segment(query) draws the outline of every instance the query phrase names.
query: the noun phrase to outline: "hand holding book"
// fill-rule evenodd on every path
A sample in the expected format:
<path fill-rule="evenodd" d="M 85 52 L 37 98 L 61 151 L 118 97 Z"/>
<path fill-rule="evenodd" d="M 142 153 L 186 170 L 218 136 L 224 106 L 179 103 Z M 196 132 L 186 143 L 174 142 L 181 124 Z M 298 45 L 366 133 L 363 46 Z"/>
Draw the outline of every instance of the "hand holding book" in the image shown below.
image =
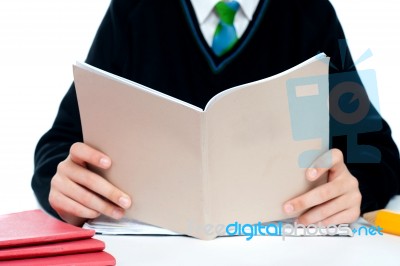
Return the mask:
<path fill-rule="evenodd" d="M 328 183 L 315 188 L 285 203 L 283 207 L 286 213 L 307 211 L 298 217 L 298 223 L 306 225 L 320 222 L 326 226 L 331 224 L 350 223 L 357 219 L 359 215 L 359 208 L 361 200 L 361 196 L 356 178 L 350 174 L 343 161 L 343 156 L 340 150 L 330 150 L 325 155 L 331 156 L 333 163 L 331 168 L 323 167 L 322 159 L 324 155 L 313 163 L 313 166 L 305 171 L 305 178 L 311 182 L 316 180 L 328 171 Z M 55 202 L 54 194 L 60 193 L 64 193 L 74 198 L 74 191 L 65 191 L 71 186 L 65 185 L 62 180 L 53 182 L 52 191 L 50 201 L 55 206 L 60 206 L 55 210 L 58 210 L 61 217 L 72 224 L 82 224 L 85 220 L 95 218 L 102 214 L 106 215 L 115 219 L 122 218 L 124 210 L 124 203 L 130 203 L 130 197 L 115 187 L 102 177 L 84 167 L 86 163 L 107 169 L 111 164 L 110 158 L 102 153 L 87 145 L 82 143 L 76 143 L 72 149 L 69 159 L 79 164 L 64 170 L 59 171 L 55 178 L 63 179 L 62 176 L 68 176 L 72 175 L 81 176 L 85 176 L 90 175 L 89 180 L 86 184 L 87 188 L 84 195 L 76 193 L 76 205 L 68 200 Z M 103 195 L 104 199 L 97 204 L 86 204 L 82 199 L 94 197 L 101 193 L 89 190 L 90 182 L 97 182 L 101 179 L 99 183 L 102 187 L 98 190 L 108 192 L 111 196 L 107 197 Z M 111 203 L 113 195 L 116 199 L 120 195 L 126 196 L 128 201 L 124 200 L 115 200 L 116 204 Z M 67 188 L 61 191 L 57 187 L 57 182 L 62 187 Z M 75 178 L 72 180 L 65 177 L 65 182 L 74 182 Z M 59 199 L 67 198 L 60 195 Z M 78 171 L 82 171 L 81 175 Z"/>
<path fill-rule="evenodd" d="M 298 217 L 298 223 L 306 225 L 320 223 L 325 226 L 336 224 L 352 223 L 358 218 L 360 214 L 361 194 L 358 187 L 358 181 L 349 171 L 343 161 L 343 155 L 341 151 L 337 149 L 332 149 L 323 155 L 314 162 L 311 168 L 308 168 L 306 172 L 306 178 L 312 182 L 320 178 L 323 174 L 328 173 L 328 182 L 305 193 L 285 203 L 284 208 L 286 212 L 290 213 L 294 211 L 307 211 Z M 327 164 L 331 167 L 326 167 L 326 159 L 328 156 L 331 163 Z"/>
<path fill-rule="evenodd" d="M 59 164 L 56 175 L 52 178 L 49 200 L 53 208 L 57 211 L 61 218 L 70 223 L 76 225 L 81 225 L 88 219 L 95 218 L 102 214 L 118 219 L 123 217 L 124 213 L 124 209 L 129 208 L 131 204 L 131 199 L 126 194 L 102 177 L 88 169 L 86 165 L 107 169 L 111 166 L 111 161 L 109 157 L 97 150 L 83 143 L 75 143 L 70 150 L 70 155 L 64 161 Z"/>
<path fill-rule="evenodd" d="M 248 223 L 300 216 L 304 222 L 353 220 L 356 206 L 359 202 L 359 193 L 355 180 L 344 165 L 340 152 L 333 150 L 332 167 L 318 165 L 317 157 L 328 151 L 329 117 L 326 105 L 328 94 L 327 76 L 328 62 L 324 56 L 319 55 L 289 70 L 270 78 L 236 87 L 222 92 L 211 99 L 204 110 L 144 86 L 83 64 L 74 67 L 74 73 L 85 144 L 75 144 L 68 159 L 62 163 L 52 185 L 53 201 L 57 203 L 54 207 L 63 216 L 67 215 L 93 218 L 101 213 L 116 218 L 121 217 L 125 206 L 127 217 L 205 239 L 217 236 L 187 232 L 188 221 L 203 225 L 208 224 L 230 223 L 236 220 Z M 317 92 L 312 112 L 304 111 L 308 106 L 295 113 L 311 126 L 314 135 L 298 139 L 292 135 L 293 123 L 287 100 L 291 95 L 302 99 L 307 98 L 296 89 L 311 85 L 317 85 Z M 316 159 L 316 166 L 306 174 L 313 174 L 314 180 L 305 179 L 305 170 Z M 305 161 L 299 162 L 300 154 L 311 154 Z M 136 205 L 130 209 L 130 199 L 123 200 L 128 194 Z M 101 158 L 106 158 L 107 165 L 101 165 Z M 314 120 L 313 112 L 317 112 L 319 120 Z M 86 169 L 87 164 L 94 172 Z M 329 183 L 324 184 L 328 175 Z M 110 168 L 111 158 L 114 164 Z M 126 190 L 126 194 L 117 188 Z M 57 197 L 65 201 L 56 201 Z"/>

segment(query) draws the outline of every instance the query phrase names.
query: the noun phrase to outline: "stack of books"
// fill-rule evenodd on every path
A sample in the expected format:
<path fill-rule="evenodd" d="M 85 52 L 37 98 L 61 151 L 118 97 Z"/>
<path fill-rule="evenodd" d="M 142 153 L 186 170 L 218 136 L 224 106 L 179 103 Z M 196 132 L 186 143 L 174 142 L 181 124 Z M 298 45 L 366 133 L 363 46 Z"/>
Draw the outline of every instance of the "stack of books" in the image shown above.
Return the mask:
<path fill-rule="evenodd" d="M 9 266 L 16 265 L 111 265 L 116 265 L 115 257 L 104 251 L 105 247 L 104 242 L 93 238 L 95 231 L 81 228 L 65 223 L 54 218 L 45 213 L 41 210 L 32 210 L 30 211 L 0 215 L 0 265 L 5 265 Z"/>

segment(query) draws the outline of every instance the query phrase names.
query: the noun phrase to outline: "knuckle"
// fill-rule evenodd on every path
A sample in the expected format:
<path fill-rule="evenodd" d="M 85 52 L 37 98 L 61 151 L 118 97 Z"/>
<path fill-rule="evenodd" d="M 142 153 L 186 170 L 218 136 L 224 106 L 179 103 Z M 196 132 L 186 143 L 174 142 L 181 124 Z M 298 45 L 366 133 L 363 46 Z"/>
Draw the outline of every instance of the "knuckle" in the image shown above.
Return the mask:
<path fill-rule="evenodd" d="M 93 205 L 93 204 L 96 200 L 96 196 L 93 194 L 89 192 L 85 191 L 85 193 L 81 193 L 83 194 L 79 197 L 82 205 L 87 206 L 87 207 Z"/>
<path fill-rule="evenodd" d="M 99 216 L 99 213 L 91 209 L 81 208 L 80 208 L 76 210 L 74 215 L 80 217 L 91 219 L 93 219 Z"/>
<path fill-rule="evenodd" d="M 63 177 L 61 175 L 57 174 L 50 180 L 50 188 L 51 188 L 50 192 L 53 192 L 51 191 L 58 190 L 61 186 L 62 188 L 62 183 Z"/>
<path fill-rule="evenodd" d="M 298 219 L 301 224 L 308 225 L 313 222 L 312 221 L 312 220 L 309 214 L 304 214 L 300 216 L 299 219 Z"/>
<path fill-rule="evenodd" d="M 74 158 L 78 158 L 82 160 L 91 164 L 98 165 L 102 157 L 103 157 L 101 153 L 85 144 L 80 142 L 75 142 L 77 143 L 72 144 L 70 148 L 70 153 L 73 157 Z"/>
<path fill-rule="evenodd" d="M 58 181 L 58 175 L 55 175 L 50 181 L 50 187 L 52 188 L 57 187 Z M 50 191 L 51 193 L 51 190 Z"/>
<path fill-rule="evenodd" d="M 50 191 L 48 199 L 50 204 L 54 209 L 57 204 L 57 198 L 54 192 L 55 191 L 50 190 Z"/>
<path fill-rule="evenodd" d="M 70 154 L 77 154 L 81 148 L 82 143 L 78 142 L 74 143 L 73 143 L 70 148 Z"/>
<path fill-rule="evenodd" d="M 299 198 L 294 202 L 293 203 L 294 207 L 295 205 L 295 210 L 301 211 L 306 209 L 307 207 L 306 200 L 302 197 L 303 198 Z"/>
<path fill-rule="evenodd" d="M 329 189 L 328 189 L 321 187 L 322 188 L 318 191 L 318 195 L 321 200 L 325 201 L 331 198 L 332 194 L 331 190 Z"/>
<path fill-rule="evenodd" d="M 77 209 L 73 209 L 69 212 L 75 216 L 80 217 L 85 217 L 87 216 L 87 212 L 89 212 L 83 208 L 75 208 Z"/>
<path fill-rule="evenodd" d="M 59 210 L 62 205 L 62 197 L 60 193 L 53 191 L 55 190 L 50 190 L 49 196 L 48 198 L 50 206 L 55 210 Z"/>
<path fill-rule="evenodd" d="M 362 198 L 362 196 L 360 192 L 358 191 L 353 195 L 354 199 L 353 202 L 357 203 L 357 206 L 360 205 Z"/>
<path fill-rule="evenodd" d="M 97 210 L 98 212 L 106 215 L 110 217 L 112 217 L 113 213 L 115 209 L 115 206 L 107 201 L 102 201 L 100 205 L 99 203 Z"/>
<path fill-rule="evenodd" d="M 67 165 L 66 161 L 64 161 L 60 162 L 57 166 L 57 172 L 60 173 L 64 173 L 67 169 L 68 168 Z"/>
<path fill-rule="evenodd" d="M 113 202 L 117 203 L 121 195 L 120 191 L 117 189 L 113 187 L 112 187 L 108 193 L 108 199 L 109 199 Z"/>
<path fill-rule="evenodd" d="M 96 211 L 92 210 L 90 210 L 86 213 L 88 214 L 84 217 L 87 218 L 92 219 L 96 218 L 100 216 L 100 213 Z"/>
<path fill-rule="evenodd" d="M 78 183 L 84 187 L 88 188 L 92 187 L 89 185 L 94 184 L 91 182 L 94 182 L 89 172 L 85 170 L 87 169 L 79 167 L 81 168 L 76 169 L 70 176 L 71 179 L 75 181 L 74 182 Z"/>
<path fill-rule="evenodd" d="M 95 173 L 94 173 L 88 170 L 82 170 L 84 171 L 79 171 L 79 173 L 77 173 L 77 177 L 79 178 L 79 182 L 82 186 L 99 194 L 103 196 L 108 196 L 103 194 L 103 190 L 107 189 L 107 184 L 104 184 L 103 180 L 100 179 L 102 178 Z"/>
<path fill-rule="evenodd" d="M 77 177 L 79 178 L 80 182 L 80 184 L 87 188 L 93 188 L 93 185 L 99 180 L 97 180 L 95 175 L 91 172 L 83 171 L 79 171 L 79 173 L 77 173 Z"/>
<path fill-rule="evenodd" d="M 350 210 L 349 213 L 348 217 L 349 221 L 349 222 L 353 222 L 358 219 L 359 215 L 360 217 L 360 212 L 359 208 L 354 208 Z"/>
<path fill-rule="evenodd" d="M 319 212 L 320 219 L 318 220 L 323 220 L 330 216 L 331 216 L 332 213 L 331 210 L 326 207 L 322 208 L 321 208 Z"/>
<path fill-rule="evenodd" d="M 335 159 L 336 157 L 339 161 L 343 161 L 343 154 L 341 150 L 336 148 L 333 148 L 332 150 L 332 154 Z"/>
<path fill-rule="evenodd" d="M 354 177 L 353 176 L 350 180 L 350 186 L 353 188 L 357 188 L 359 187 L 359 183 L 357 179 Z"/>
<path fill-rule="evenodd" d="M 358 191 L 357 195 L 357 199 L 360 204 L 362 200 L 362 194 Z"/>
<path fill-rule="evenodd" d="M 341 183 L 342 183 L 342 185 L 343 191 L 358 192 L 359 192 L 359 183 L 357 179 L 355 177 L 351 176 L 351 178 L 343 179 Z"/>

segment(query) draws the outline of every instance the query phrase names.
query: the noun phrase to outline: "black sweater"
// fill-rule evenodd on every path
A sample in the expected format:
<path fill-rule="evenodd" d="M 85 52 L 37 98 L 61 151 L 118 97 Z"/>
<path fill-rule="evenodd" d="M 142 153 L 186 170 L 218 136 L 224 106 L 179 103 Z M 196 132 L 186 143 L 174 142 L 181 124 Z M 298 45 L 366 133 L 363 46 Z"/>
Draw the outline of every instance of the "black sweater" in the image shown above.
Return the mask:
<path fill-rule="evenodd" d="M 346 43 L 339 44 L 344 38 L 343 31 L 333 8 L 327 0 L 279 0 L 261 1 L 248 28 L 233 50 L 221 58 L 215 57 L 201 35 L 190 1 L 155 1 L 113 0 L 100 26 L 87 58 L 86 62 L 99 68 L 142 84 L 203 108 L 209 99 L 222 90 L 241 84 L 261 79 L 281 72 L 321 52 L 325 52 L 331 59 L 330 76 L 331 87 L 341 82 L 352 81 L 361 84 L 349 52 L 342 61 L 340 50 L 345 51 L 347 47 Z M 343 151 L 348 168 L 359 181 L 362 198 L 361 212 L 366 212 L 384 207 L 392 196 L 400 192 L 400 164 L 398 151 L 391 137 L 390 128 L 373 107 L 360 123 L 345 124 L 335 120 L 339 116 L 331 115 L 331 147 L 337 147 Z M 60 105 L 59 112 L 51 129 L 40 139 L 35 152 L 35 170 L 31 185 L 40 203 L 46 210 L 55 215 L 48 201 L 50 182 L 56 171 L 57 165 L 68 156 L 70 146 L 75 142 L 83 140 L 75 89 L 73 83 Z M 339 106 L 343 111 L 347 106 Z M 330 102 L 332 106 L 338 103 Z"/>

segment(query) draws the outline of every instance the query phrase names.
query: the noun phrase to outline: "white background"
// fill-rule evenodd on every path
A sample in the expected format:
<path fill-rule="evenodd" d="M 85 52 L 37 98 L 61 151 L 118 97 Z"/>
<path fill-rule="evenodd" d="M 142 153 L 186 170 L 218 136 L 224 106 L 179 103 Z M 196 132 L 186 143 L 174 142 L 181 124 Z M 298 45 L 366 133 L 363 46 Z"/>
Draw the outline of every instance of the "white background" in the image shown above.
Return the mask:
<path fill-rule="evenodd" d="M 60 102 L 72 82 L 72 64 L 77 60 L 84 61 L 98 26 L 109 4 L 109 0 L 0 0 L 0 7 L 0 214 L 29 209 L 37 207 L 30 188 L 30 180 L 33 170 L 33 152 L 38 139 L 52 124 Z M 400 6 L 396 0 L 368 1 L 354 0 L 348 1 L 334 0 L 333 3 L 344 28 L 354 60 L 358 58 L 368 49 L 372 49 L 373 57 L 358 65 L 359 70 L 374 69 L 377 73 L 380 107 L 381 113 L 391 126 L 396 141 L 400 144 L 400 102 L 399 95 L 400 87 L 398 83 L 400 55 L 398 51 L 400 44 Z"/>

